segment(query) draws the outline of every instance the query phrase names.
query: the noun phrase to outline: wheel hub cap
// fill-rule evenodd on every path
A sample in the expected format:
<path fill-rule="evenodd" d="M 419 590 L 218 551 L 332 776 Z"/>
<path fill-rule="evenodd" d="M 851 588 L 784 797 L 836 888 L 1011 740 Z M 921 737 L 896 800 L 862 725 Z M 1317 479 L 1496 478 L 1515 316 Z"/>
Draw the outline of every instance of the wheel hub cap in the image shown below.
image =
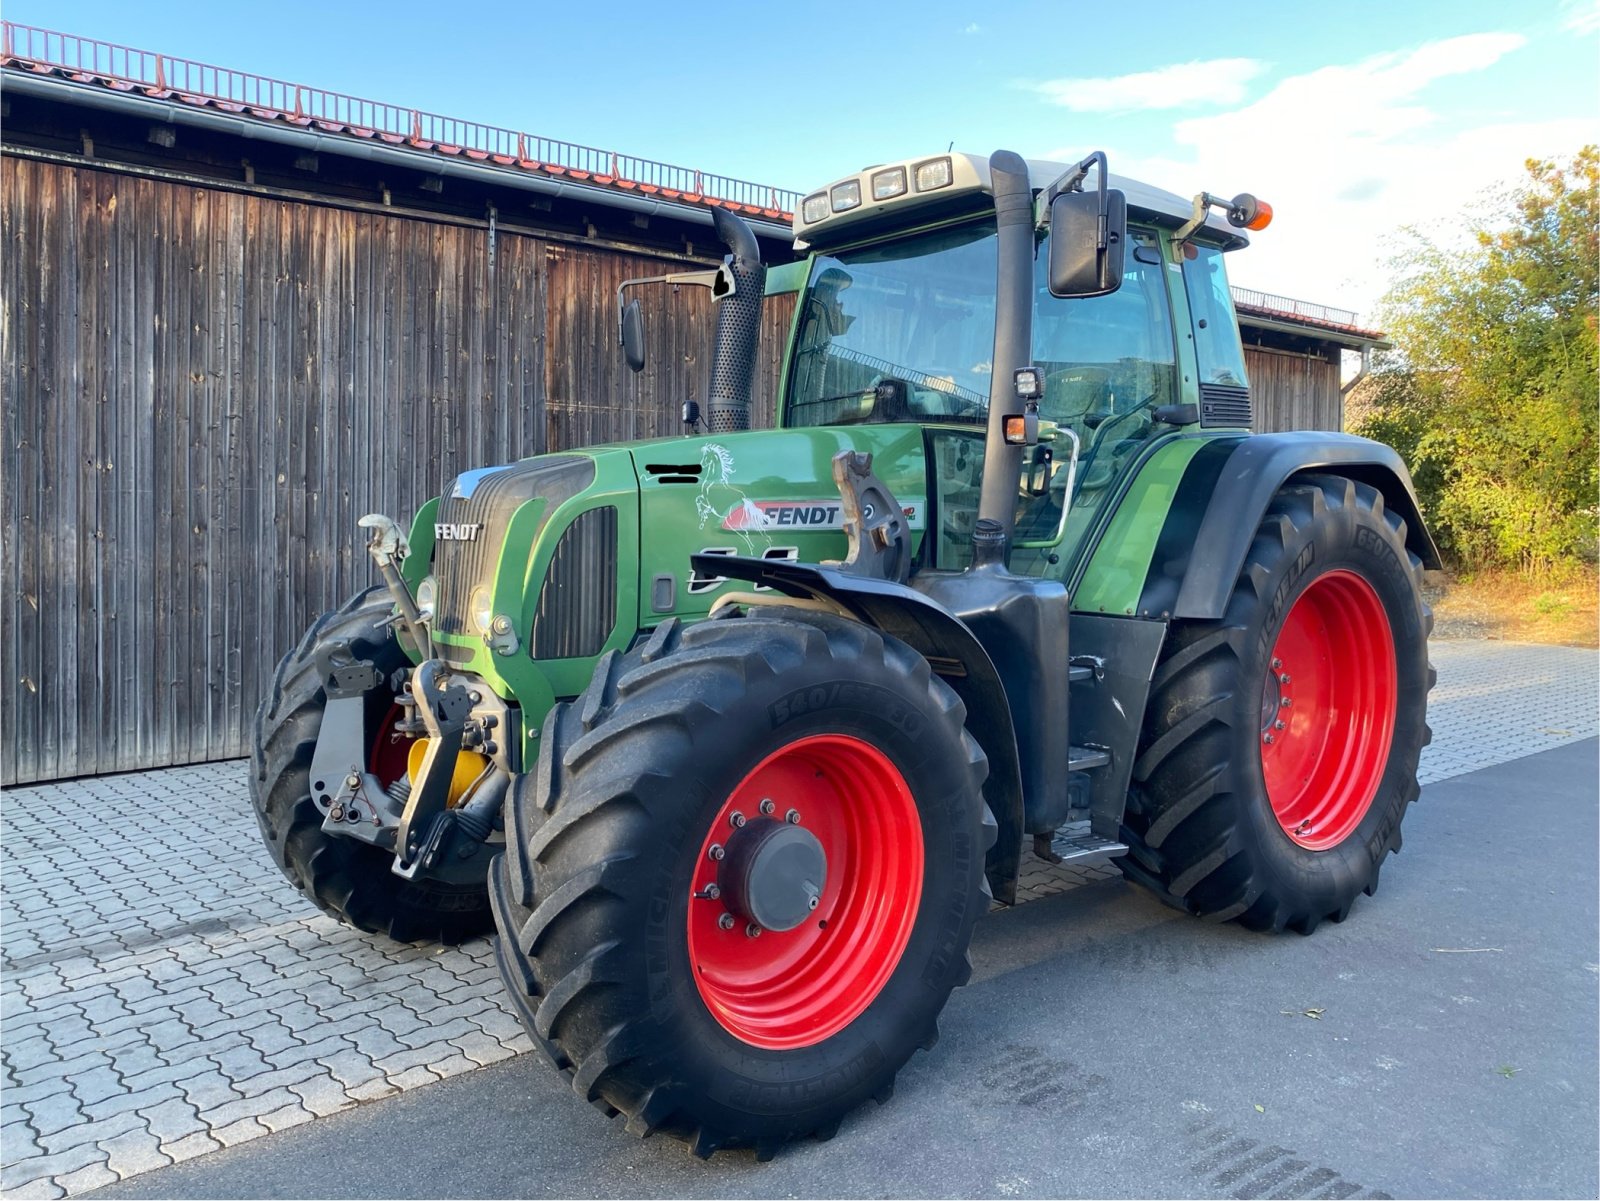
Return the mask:
<path fill-rule="evenodd" d="M 827 857 L 817 836 L 801 826 L 764 817 L 749 822 L 737 829 L 729 840 L 717 875 L 722 902 L 729 911 L 770 931 L 789 931 L 801 925 L 818 906 L 827 880 Z"/>

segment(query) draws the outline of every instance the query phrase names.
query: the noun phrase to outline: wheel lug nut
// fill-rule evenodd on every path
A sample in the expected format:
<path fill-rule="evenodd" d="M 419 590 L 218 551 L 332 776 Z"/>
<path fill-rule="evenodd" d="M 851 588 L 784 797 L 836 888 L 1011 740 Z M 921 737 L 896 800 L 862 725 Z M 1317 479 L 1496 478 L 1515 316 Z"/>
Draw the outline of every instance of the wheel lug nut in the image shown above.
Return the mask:
<path fill-rule="evenodd" d="M 744 930 L 748 938 L 757 938 L 762 932 L 762 928 L 754 922 L 749 922 Z"/>
<path fill-rule="evenodd" d="M 786 812 L 785 819 L 788 824 L 799 824 L 801 820 L 801 816 L 798 810 L 791 808 Z"/>
<path fill-rule="evenodd" d="M 1286 728 L 1286 723 L 1280 719 L 1273 722 L 1274 729 L 1278 730 L 1282 730 Z"/>
<path fill-rule="evenodd" d="M 1270 732 L 1263 734 L 1263 742 L 1271 746 L 1275 741 L 1275 736 Z"/>
<path fill-rule="evenodd" d="M 818 906 L 819 902 L 819 898 L 815 896 L 808 897 L 808 910 L 815 910 Z"/>
<path fill-rule="evenodd" d="M 1279 704 L 1281 708 L 1289 708 L 1292 704 L 1292 698 L 1286 696 L 1281 698 L 1280 699 Z"/>
<path fill-rule="evenodd" d="M 1282 673 L 1278 678 L 1280 684 L 1287 685 L 1291 683 L 1291 676 L 1287 673 Z"/>
<path fill-rule="evenodd" d="M 769 816 L 775 812 L 775 803 L 769 798 L 765 798 L 761 800 L 759 808 L 761 813 Z"/>
<path fill-rule="evenodd" d="M 725 912 L 718 917 L 718 926 L 723 930 L 731 930 L 735 924 L 735 920 L 732 914 Z"/>
<path fill-rule="evenodd" d="M 720 886 L 713 882 L 705 885 L 703 889 L 697 893 L 693 894 L 696 899 L 708 899 L 715 900 L 720 897 Z"/>
<path fill-rule="evenodd" d="M 736 828 L 743 827 L 746 823 L 746 819 L 742 812 L 734 811 L 729 818 L 730 825 Z"/>
<path fill-rule="evenodd" d="M 1281 659 L 1274 657 L 1272 660 L 1272 669 L 1275 671 L 1281 670 L 1283 664 Z"/>
<path fill-rule="evenodd" d="M 722 845 L 714 843 L 708 848 L 708 857 L 714 861 L 721 861 L 724 857 L 725 851 Z"/>

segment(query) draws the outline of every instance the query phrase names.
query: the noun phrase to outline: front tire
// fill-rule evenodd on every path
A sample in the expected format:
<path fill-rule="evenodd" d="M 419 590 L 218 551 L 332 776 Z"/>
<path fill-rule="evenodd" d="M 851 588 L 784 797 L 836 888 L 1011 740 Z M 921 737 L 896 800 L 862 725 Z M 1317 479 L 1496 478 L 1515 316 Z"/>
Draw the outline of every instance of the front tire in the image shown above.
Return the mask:
<path fill-rule="evenodd" d="M 603 658 L 585 695 L 547 717 L 538 771 L 520 781 L 511 801 L 506 853 L 491 873 L 501 966 L 513 1003 L 530 1034 L 587 1100 L 626 1117 L 631 1133 L 677 1135 L 703 1157 L 722 1147 L 753 1147 L 764 1157 L 794 1137 L 831 1135 L 844 1114 L 868 1098 L 888 1099 L 896 1073 L 917 1047 L 933 1045 L 938 1012 L 970 972 L 966 951 L 974 923 L 989 903 L 982 865 L 994 826 L 980 795 L 988 763 L 965 729 L 963 704 L 909 647 L 857 623 L 798 610 L 755 610 L 747 617 L 708 621 L 687 629 L 668 621 L 637 651 Z M 820 847 L 826 871 L 740 877 L 735 869 L 770 834 L 802 863 Z M 779 911 L 791 899 L 800 907 L 767 929 L 749 915 Z"/>
<path fill-rule="evenodd" d="M 1254 929 L 1313 931 L 1323 919 L 1343 920 L 1359 894 L 1373 894 L 1385 856 L 1400 849 L 1404 811 L 1418 797 L 1417 760 L 1430 739 L 1425 706 L 1434 677 L 1426 653 L 1433 618 L 1421 598 L 1422 563 L 1407 551 L 1404 522 L 1372 487 L 1342 477 L 1309 475 L 1284 487 L 1269 505 L 1221 621 L 1175 623 L 1155 673 L 1123 831 L 1131 852 L 1119 861 L 1124 873 L 1174 906 L 1212 920 L 1236 920 Z"/>
<path fill-rule="evenodd" d="M 367 702 L 369 728 L 380 728 L 411 665 L 388 624 L 393 602 L 381 585 L 359 594 L 340 609 L 322 616 L 278 666 L 270 690 L 256 715 L 251 776 L 251 799 L 267 848 L 284 875 L 321 910 L 345 924 L 401 942 L 427 941 L 455 944 L 487 932 L 492 923 L 485 883 L 465 885 L 433 880 L 407 880 L 392 873 L 393 855 L 365 842 L 323 831 L 323 815 L 311 797 L 310 769 L 327 701 L 316 665 L 317 650 L 332 643 L 346 643 L 357 658 L 371 660 L 380 680 Z M 404 772 L 405 747 L 374 752 L 372 747 L 354 749 L 354 756 L 391 777 Z"/>

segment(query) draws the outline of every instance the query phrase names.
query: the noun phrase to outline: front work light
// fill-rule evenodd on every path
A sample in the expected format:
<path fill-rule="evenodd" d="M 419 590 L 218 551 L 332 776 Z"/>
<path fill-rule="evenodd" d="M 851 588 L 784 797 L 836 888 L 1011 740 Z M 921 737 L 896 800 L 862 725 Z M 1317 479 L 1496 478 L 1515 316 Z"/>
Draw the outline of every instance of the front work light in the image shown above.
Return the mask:
<path fill-rule="evenodd" d="M 846 181 L 833 186 L 829 193 L 832 211 L 838 213 L 848 211 L 860 206 L 862 202 L 862 190 L 860 181 L 856 179 Z"/>
<path fill-rule="evenodd" d="M 919 192 L 926 192 L 949 186 L 953 180 L 952 163 L 948 156 L 918 163 L 914 169 L 914 189 Z"/>
<path fill-rule="evenodd" d="M 490 634 L 493 614 L 492 605 L 492 592 L 488 586 L 481 585 L 474 589 L 470 597 L 471 616 L 480 634 Z"/>
<path fill-rule="evenodd" d="M 896 167 L 874 173 L 871 177 L 871 189 L 874 200 L 888 200 L 907 192 L 907 178 L 905 168 Z"/>
<path fill-rule="evenodd" d="M 802 207 L 803 220 L 807 223 L 812 223 L 825 219 L 829 214 L 829 205 L 827 193 L 817 193 L 805 198 Z"/>

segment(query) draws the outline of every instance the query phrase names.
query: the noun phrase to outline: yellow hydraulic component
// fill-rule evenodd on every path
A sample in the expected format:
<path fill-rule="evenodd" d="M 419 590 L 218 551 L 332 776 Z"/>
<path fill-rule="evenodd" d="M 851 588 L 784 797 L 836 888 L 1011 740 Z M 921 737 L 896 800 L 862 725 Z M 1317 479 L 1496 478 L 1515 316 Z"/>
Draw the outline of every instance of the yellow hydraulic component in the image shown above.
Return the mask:
<path fill-rule="evenodd" d="M 458 754 L 448 789 L 447 808 L 454 808 L 469 788 L 489 766 L 489 761 L 483 754 L 463 749 Z M 408 753 L 408 775 L 414 788 L 423 758 L 431 741 L 426 738 L 420 738 L 414 741 Z"/>

